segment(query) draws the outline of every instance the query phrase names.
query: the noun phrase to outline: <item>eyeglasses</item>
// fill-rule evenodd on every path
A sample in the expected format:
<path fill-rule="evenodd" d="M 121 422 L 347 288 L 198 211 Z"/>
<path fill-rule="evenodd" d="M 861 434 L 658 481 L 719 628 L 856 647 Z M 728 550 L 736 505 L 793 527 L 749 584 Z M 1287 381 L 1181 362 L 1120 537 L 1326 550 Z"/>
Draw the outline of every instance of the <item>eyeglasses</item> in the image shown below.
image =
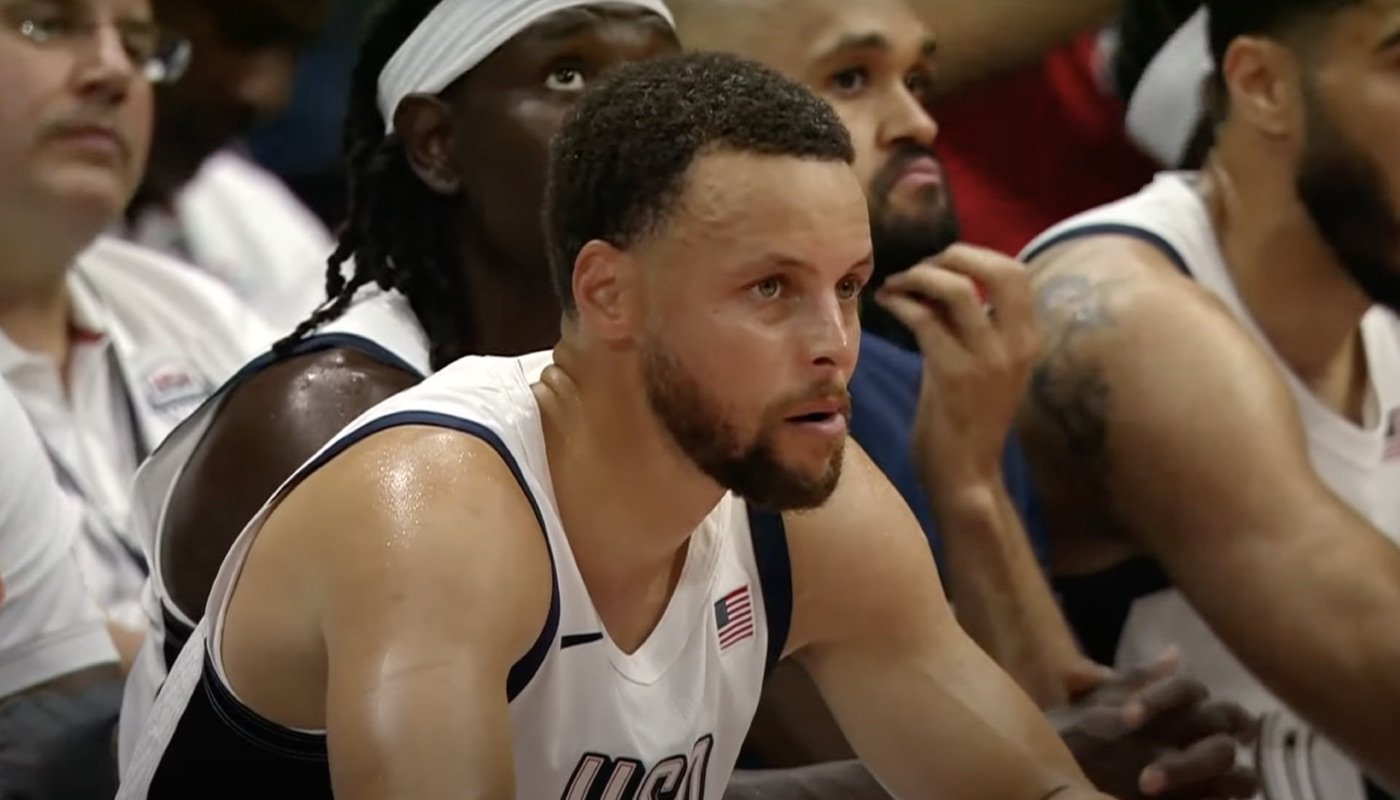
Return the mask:
<path fill-rule="evenodd" d="M 121 20 L 113 23 L 126 54 L 145 79 L 155 84 L 174 84 L 184 73 L 190 61 L 191 45 L 187 39 L 152 22 L 140 20 Z M 0 9 L 0 19 L 6 27 L 23 38 L 41 47 L 66 46 L 90 41 L 103 26 L 72 9 L 51 3 L 19 3 Z"/>

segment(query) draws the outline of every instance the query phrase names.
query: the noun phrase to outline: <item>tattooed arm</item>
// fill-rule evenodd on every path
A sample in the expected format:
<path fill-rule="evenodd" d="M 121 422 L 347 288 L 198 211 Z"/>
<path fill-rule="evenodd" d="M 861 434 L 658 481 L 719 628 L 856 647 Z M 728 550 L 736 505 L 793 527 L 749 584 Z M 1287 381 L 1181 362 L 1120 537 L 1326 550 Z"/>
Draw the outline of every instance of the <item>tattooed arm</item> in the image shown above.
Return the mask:
<path fill-rule="evenodd" d="M 1220 637 L 1275 693 L 1385 779 L 1400 783 L 1400 647 L 1400 551 L 1324 486 L 1312 468 L 1300 419 L 1282 377 L 1264 352 L 1213 297 L 1180 275 L 1150 246 L 1122 239 L 1099 237 L 1059 247 L 1035 264 L 1038 311 L 1046 343 L 1021 423 L 1039 470 L 1074 468 L 1091 480 L 1102 503 L 1097 520 L 1111 520 L 1161 563 L 1178 587 Z"/>

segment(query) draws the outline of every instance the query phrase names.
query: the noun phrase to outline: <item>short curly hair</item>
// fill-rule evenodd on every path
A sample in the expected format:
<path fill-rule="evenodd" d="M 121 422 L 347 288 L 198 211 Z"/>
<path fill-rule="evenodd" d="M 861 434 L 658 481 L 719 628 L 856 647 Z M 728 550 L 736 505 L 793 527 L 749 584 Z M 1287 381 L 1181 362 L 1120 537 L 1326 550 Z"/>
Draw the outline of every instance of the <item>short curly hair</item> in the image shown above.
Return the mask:
<path fill-rule="evenodd" d="M 700 153 L 717 150 L 850 163 L 855 159 L 849 133 L 833 109 L 802 85 L 760 64 L 725 53 L 695 53 L 635 63 L 619 69 L 586 92 L 552 144 L 544 220 L 552 277 L 561 307 L 568 313 L 577 311 L 572 292 L 573 263 L 587 242 L 601 239 L 623 249 L 665 223 L 675 210 L 688 170 Z"/>

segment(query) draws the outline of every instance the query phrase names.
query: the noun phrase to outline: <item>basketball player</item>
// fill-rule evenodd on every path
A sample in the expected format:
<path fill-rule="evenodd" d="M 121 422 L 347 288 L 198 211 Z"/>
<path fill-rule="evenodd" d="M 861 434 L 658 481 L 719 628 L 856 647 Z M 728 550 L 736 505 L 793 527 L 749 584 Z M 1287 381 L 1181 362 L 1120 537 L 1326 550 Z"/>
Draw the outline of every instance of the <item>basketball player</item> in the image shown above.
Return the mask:
<path fill-rule="evenodd" d="M 112 622 L 119 649 L 128 660 L 139 643 L 145 616 L 138 604 L 147 566 L 127 527 L 131 479 L 140 460 L 217 385 L 273 337 L 259 320 L 221 287 L 154 253 L 97 237 L 117 219 L 135 189 L 145 163 L 150 136 L 154 84 L 176 79 L 189 54 L 186 43 L 153 23 L 146 0 L 40 1 L 0 5 L 0 71 L 7 87 L 0 94 L 0 237 L 7 243 L 0 267 L 0 376 L 10 384 L 45 445 L 68 503 L 85 516 L 76 547 L 85 582 Z"/>
<path fill-rule="evenodd" d="M 1400 597 L 1400 432 L 1400 328 L 1393 311 L 1400 306 L 1400 166 L 1393 147 L 1400 99 L 1392 90 L 1400 44 L 1400 1 L 1220 0 L 1209 3 L 1217 141 L 1202 172 L 1165 174 L 1142 193 L 1054 228 L 1029 248 L 1048 346 L 1035 376 L 1023 426 L 1047 493 L 1062 593 L 1092 656 L 1132 665 L 1169 642 L 1182 646 L 1186 662 L 1218 693 L 1265 715 L 1259 757 L 1267 797 L 1363 797 L 1360 778 L 1323 735 L 1382 782 L 1400 787 Z"/>
<path fill-rule="evenodd" d="M 277 114 L 289 102 L 297 58 L 324 25 L 332 4 L 326 0 L 154 0 L 153 8 L 157 21 L 188 38 L 196 55 L 180 81 L 159 91 L 151 162 L 120 231 L 125 238 L 185 260 L 224 283 L 280 331 L 292 327 L 317 307 L 323 296 L 322 264 L 334 245 L 324 225 L 276 177 L 233 148 L 257 124 Z"/>
<path fill-rule="evenodd" d="M 1236 769 L 1230 723 L 1244 716 L 1230 705 L 1195 705 L 1203 694 L 1192 680 L 1164 679 L 1170 668 L 1123 675 L 1086 698 L 1082 693 L 1105 679 L 1080 671 L 1081 658 L 1016 519 L 1017 509 L 1034 521 L 1035 508 L 1019 498 L 1014 507 L 1006 496 L 1023 458 L 1014 440 L 1001 460 L 1002 470 L 965 470 L 983 478 L 950 487 L 932 479 L 940 471 L 924 469 L 914 497 L 933 506 L 941 523 L 941 567 L 961 623 L 1045 707 L 1063 706 L 1069 689 L 1078 703 L 1056 719 L 1081 764 L 1101 789 L 1125 797 L 1141 792 L 1204 797 L 1247 796 L 1254 786 L 1245 771 Z M 686 46 L 733 51 L 760 60 L 805 83 L 834 107 L 853 136 L 856 169 L 868 196 L 875 254 L 875 280 L 909 281 L 905 271 L 932 255 L 957 260 L 970 255 L 1020 273 L 1014 261 L 957 246 L 958 222 L 933 149 L 938 128 L 927 112 L 931 75 L 938 71 L 934 40 L 903 0 L 873 0 L 859 4 L 830 0 L 687 0 L 674 4 Z M 908 330 L 902 318 L 872 302 L 861 313 L 865 328 L 859 372 L 878 372 L 879 380 L 851 386 L 858 403 L 852 424 L 862 446 L 894 478 L 898 457 L 914 450 L 922 463 L 994 465 L 1025 385 L 999 369 L 957 376 L 960 365 L 1019 363 L 1007 310 L 998 310 L 1000 338 L 963 339 L 955 333 L 923 341 L 922 389 L 919 359 L 868 333 L 872 324 L 882 331 Z M 785 665 L 770 682 L 752 744 L 767 763 L 784 766 L 852 758 L 807 680 Z M 1148 683 L 1148 696 L 1178 698 L 1180 705 L 1157 709 L 1166 718 L 1132 731 L 1119 728 L 1100 742 L 1093 719 L 1109 718 Z M 855 765 L 808 770 L 801 782 L 814 797 L 877 791 Z M 999 498 L 1007 525 L 976 525 L 959 500 L 968 496 Z M 1196 730 L 1187 741 L 1159 735 L 1163 730 Z M 956 432 L 940 427 L 955 419 Z M 970 308 L 978 307 L 967 286 Z"/>
<path fill-rule="evenodd" d="M 421 797 L 721 796 L 755 707 L 766 667 L 785 653 L 808 662 L 854 742 L 897 797 L 1097 797 L 1036 708 L 959 629 L 943 603 L 922 534 L 898 496 L 857 448 L 844 449 L 849 402 L 845 388 L 859 348 L 858 296 L 871 271 L 867 214 L 845 129 L 829 107 L 786 78 L 730 56 L 697 55 L 624 66 L 580 103 L 553 146 L 545 228 L 566 322 L 556 350 L 518 358 L 466 358 L 367 413 L 297 474 L 242 534 L 220 574 L 202 630 L 188 644 L 158 699 L 154 727 L 124 780 L 121 797 L 185 796 L 206 789 L 216 764 L 220 790 L 241 796 Z M 994 301 L 1012 307 L 1031 298 L 985 272 Z"/>
<path fill-rule="evenodd" d="M 110 742 L 122 689 L 116 654 L 101 612 L 88 594 L 72 550 L 81 525 L 81 516 L 65 502 L 40 441 L 7 383 L 0 379 L 0 544 L 0 709 L 0 797 L 17 798 L 113 796 L 116 785 Z"/>
<path fill-rule="evenodd" d="M 354 77 L 346 132 L 352 212 L 328 271 L 332 302 L 278 349 L 248 366 L 170 438 L 141 471 L 135 521 L 156 561 L 150 582 L 160 610 L 151 621 L 153 635 L 128 686 L 119 741 L 123 763 L 165 672 L 202 613 L 214 575 L 238 532 L 284 479 L 346 424 L 379 401 L 415 383 L 436 368 L 469 353 L 520 354 L 549 346 L 558 336 L 560 318 L 539 229 L 548 143 L 586 83 L 621 63 L 680 51 L 666 11 L 660 2 L 445 0 L 388 0 L 370 21 Z M 439 18 L 464 11 L 477 15 L 447 43 L 424 50 L 421 42 L 443 35 Z M 354 268 L 347 280 L 340 271 L 353 256 Z"/>

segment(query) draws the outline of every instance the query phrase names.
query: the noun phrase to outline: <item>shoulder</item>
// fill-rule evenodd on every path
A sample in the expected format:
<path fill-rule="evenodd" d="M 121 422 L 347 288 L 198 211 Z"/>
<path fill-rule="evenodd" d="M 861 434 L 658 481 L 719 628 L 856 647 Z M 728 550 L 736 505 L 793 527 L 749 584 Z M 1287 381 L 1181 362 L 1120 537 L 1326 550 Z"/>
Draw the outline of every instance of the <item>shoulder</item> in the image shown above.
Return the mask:
<path fill-rule="evenodd" d="M 142 336 L 215 345 L 239 354 L 238 363 L 266 347 L 274 337 L 273 330 L 228 288 L 183 262 L 141 246 L 104 235 L 78 258 L 75 271 L 78 278 L 93 290 L 112 313 L 118 316 L 124 326 Z"/>
<path fill-rule="evenodd" d="M 405 602 L 404 593 L 437 592 L 439 605 L 444 595 L 487 609 L 511 609 L 523 621 L 522 642 L 529 644 L 549 608 L 553 583 L 552 558 L 535 501 L 514 467 L 512 455 L 476 435 L 436 425 L 406 424 L 340 438 L 308 464 L 309 475 L 289 491 L 267 519 L 258 539 L 270 538 L 292 565 L 306 572 L 314 591 L 341 609 L 393 606 Z M 414 599 L 412 606 L 428 607 Z"/>
<path fill-rule="evenodd" d="M 221 151 L 206 160 L 199 172 L 181 194 L 178 203 L 184 207 L 214 204 L 221 206 L 250 204 L 276 216 L 281 227 L 290 224 L 305 231 L 309 235 L 329 242 L 330 237 L 324 226 L 292 193 L 278 177 L 245 157 L 229 151 Z"/>

